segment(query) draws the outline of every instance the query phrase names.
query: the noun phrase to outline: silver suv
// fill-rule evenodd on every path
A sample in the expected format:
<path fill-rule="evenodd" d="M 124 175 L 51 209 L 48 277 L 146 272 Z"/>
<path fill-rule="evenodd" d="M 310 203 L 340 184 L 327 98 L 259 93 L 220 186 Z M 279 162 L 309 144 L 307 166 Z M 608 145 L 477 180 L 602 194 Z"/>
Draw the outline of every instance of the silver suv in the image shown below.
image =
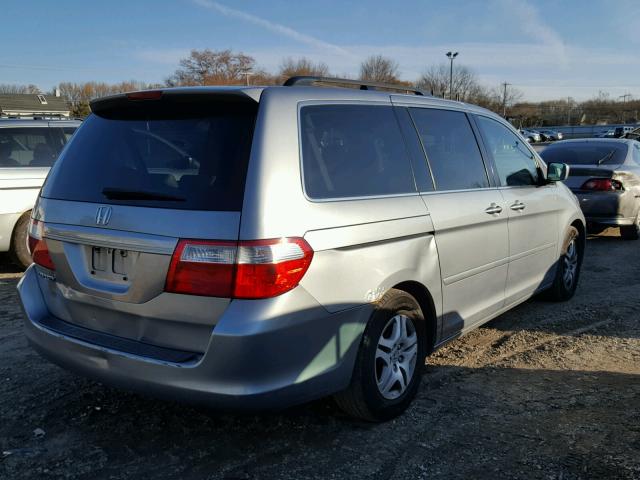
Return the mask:
<path fill-rule="evenodd" d="M 4 118 L 0 120 L 0 252 L 10 252 L 12 259 L 18 264 L 26 268 L 32 262 L 27 247 L 27 232 L 31 210 L 37 199 L 38 193 L 51 166 L 68 140 L 79 125 L 79 121 L 65 120 L 9 119 Z"/>
<path fill-rule="evenodd" d="M 437 348 L 488 321 L 545 289 L 551 299 L 567 300 L 576 290 L 584 248 L 585 222 L 575 197 L 561 182 L 569 170 L 564 164 L 545 164 L 510 124 L 487 110 L 461 103 L 364 85 L 354 90 L 344 81 L 295 77 L 282 87 L 182 88 L 124 94 L 93 101 L 92 111 L 50 173 L 33 214 L 29 238 L 34 262 L 18 286 L 25 313 L 26 334 L 35 348 L 54 363 L 104 382 L 163 396 L 232 409 L 282 408 L 332 394 L 348 413 L 369 420 L 384 420 L 403 412 L 417 392 L 425 357 Z"/>

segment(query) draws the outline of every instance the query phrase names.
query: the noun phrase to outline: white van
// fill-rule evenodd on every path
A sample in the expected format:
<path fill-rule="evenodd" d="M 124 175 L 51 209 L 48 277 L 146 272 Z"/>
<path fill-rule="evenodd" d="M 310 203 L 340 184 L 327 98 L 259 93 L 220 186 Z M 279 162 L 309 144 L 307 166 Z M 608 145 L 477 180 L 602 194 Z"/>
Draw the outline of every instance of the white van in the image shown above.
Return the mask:
<path fill-rule="evenodd" d="M 0 119 L 0 252 L 10 252 L 14 261 L 26 268 L 32 261 L 27 246 L 27 231 L 30 214 L 44 180 L 51 166 L 68 140 L 80 124 L 77 120 Z"/>

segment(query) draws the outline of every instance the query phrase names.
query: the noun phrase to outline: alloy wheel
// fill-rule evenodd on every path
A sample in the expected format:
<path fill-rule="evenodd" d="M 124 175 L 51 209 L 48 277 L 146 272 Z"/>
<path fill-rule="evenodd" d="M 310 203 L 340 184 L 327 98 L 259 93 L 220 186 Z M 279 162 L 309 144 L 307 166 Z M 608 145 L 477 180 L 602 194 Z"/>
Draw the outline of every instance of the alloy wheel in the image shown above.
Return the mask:
<path fill-rule="evenodd" d="M 418 350 L 418 336 L 412 320 L 404 314 L 397 314 L 388 321 L 379 338 L 375 358 L 375 376 L 378 389 L 383 397 L 390 400 L 397 399 L 406 391 L 415 373 Z"/>
<path fill-rule="evenodd" d="M 578 263 L 578 251 L 575 237 L 567 247 L 567 250 L 563 258 L 563 281 L 567 290 L 571 290 L 574 284 L 576 278 Z"/>

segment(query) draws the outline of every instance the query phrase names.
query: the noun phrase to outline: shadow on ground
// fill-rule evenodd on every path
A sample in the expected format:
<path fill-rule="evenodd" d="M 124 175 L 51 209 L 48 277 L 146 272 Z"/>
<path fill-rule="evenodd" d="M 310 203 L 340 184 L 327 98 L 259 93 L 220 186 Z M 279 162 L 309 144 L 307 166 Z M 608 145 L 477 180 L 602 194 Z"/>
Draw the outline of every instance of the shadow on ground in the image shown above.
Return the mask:
<path fill-rule="evenodd" d="M 357 423 L 340 416 L 330 402 L 318 402 L 281 413 L 257 415 L 229 415 L 156 400 L 107 388 L 51 368 L 46 378 L 31 378 L 36 386 L 7 412 L 4 404 L 2 450 L 10 453 L 0 464 L 8 479 L 29 472 L 24 478 L 35 478 L 46 469 L 53 476 L 90 474 L 91 478 L 301 478 L 322 477 L 331 472 L 339 478 L 492 478 L 496 476 L 516 478 L 636 478 L 640 471 L 640 409 L 630 407 L 639 403 L 640 385 L 639 376 L 593 371 L 563 371 L 485 367 L 475 369 L 432 365 L 427 370 L 419 397 L 406 415 L 383 425 Z M 31 430 L 44 426 L 46 435 L 38 440 Z"/>
<path fill-rule="evenodd" d="M 20 273 L 25 270 L 12 263 L 10 256 L 6 253 L 0 253 L 0 274 L 5 274 Z"/>

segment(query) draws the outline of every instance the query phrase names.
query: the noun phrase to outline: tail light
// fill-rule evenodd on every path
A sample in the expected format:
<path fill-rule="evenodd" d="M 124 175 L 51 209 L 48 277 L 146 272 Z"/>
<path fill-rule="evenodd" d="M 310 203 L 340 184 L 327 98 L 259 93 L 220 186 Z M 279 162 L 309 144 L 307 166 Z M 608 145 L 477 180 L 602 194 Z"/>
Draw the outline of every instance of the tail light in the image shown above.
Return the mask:
<path fill-rule="evenodd" d="M 126 96 L 128 100 L 140 101 L 143 100 L 158 100 L 162 98 L 163 92 L 162 90 L 149 90 L 147 91 L 143 91 L 127 93 Z"/>
<path fill-rule="evenodd" d="M 623 186 L 621 182 L 617 180 L 613 179 L 597 178 L 587 180 L 581 187 L 582 190 L 603 191 L 618 191 L 623 190 Z"/>
<path fill-rule="evenodd" d="M 31 219 L 29 226 L 28 237 L 28 246 L 34 263 L 51 270 L 55 270 L 55 267 L 51 259 L 46 242 L 43 236 L 43 224 L 40 220 Z"/>
<path fill-rule="evenodd" d="M 235 242 L 188 240 L 180 240 L 174 252 L 167 277 L 165 288 L 167 292 L 197 295 L 232 298 L 255 299 L 273 297 L 284 293 L 296 287 L 306 272 L 313 257 L 313 250 L 303 238 L 284 238 L 280 239 Z"/>

